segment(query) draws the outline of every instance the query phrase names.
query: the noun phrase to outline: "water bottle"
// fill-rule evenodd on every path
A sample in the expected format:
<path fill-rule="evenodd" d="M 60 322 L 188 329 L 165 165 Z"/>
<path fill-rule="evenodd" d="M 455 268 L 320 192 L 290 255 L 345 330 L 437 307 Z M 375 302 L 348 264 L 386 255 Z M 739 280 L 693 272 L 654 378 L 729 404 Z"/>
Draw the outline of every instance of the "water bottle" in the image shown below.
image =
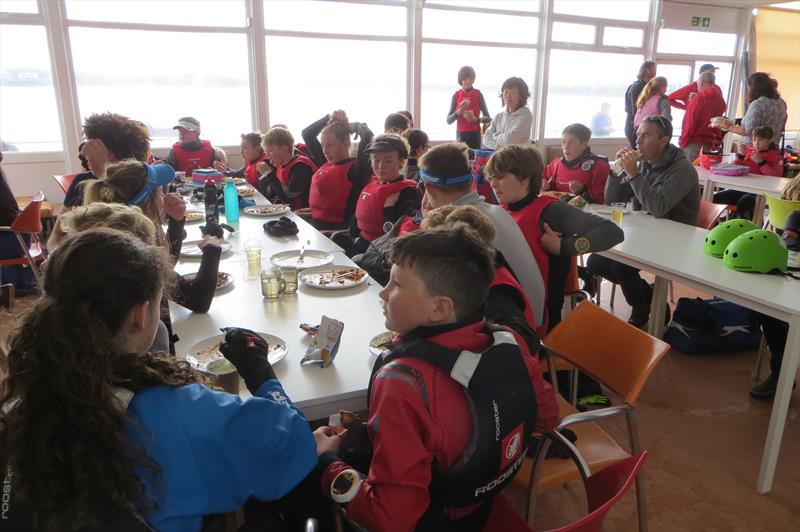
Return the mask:
<path fill-rule="evenodd" d="M 226 220 L 229 222 L 237 222 L 239 219 L 239 212 L 238 191 L 234 184 L 233 178 L 228 178 L 227 182 L 223 189 L 225 212 Z"/>
<path fill-rule="evenodd" d="M 210 178 L 205 181 L 204 190 L 205 216 L 206 223 L 219 223 L 219 212 L 217 194 L 217 190 L 213 180 Z"/>

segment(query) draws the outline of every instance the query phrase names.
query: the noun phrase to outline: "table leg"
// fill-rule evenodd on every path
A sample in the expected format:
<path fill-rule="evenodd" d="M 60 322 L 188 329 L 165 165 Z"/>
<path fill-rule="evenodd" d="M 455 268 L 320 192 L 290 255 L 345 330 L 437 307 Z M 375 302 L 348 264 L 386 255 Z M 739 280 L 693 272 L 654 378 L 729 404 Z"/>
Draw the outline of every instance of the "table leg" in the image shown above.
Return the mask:
<path fill-rule="evenodd" d="M 702 199 L 709 202 L 713 201 L 713 196 L 715 187 L 713 181 L 709 179 L 706 182 L 703 187 L 702 195 Z"/>
<path fill-rule="evenodd" d="M 763 222 L 763 216 L 765 207 L 766 199 L 763 194 L 756 194 L 753 216 L 753 223 L 760 228 Z"/>
<path fill-rule="evenodd" d="M 648 327 L 648 333 L 657 338 L 661 338 L 664 332 L 665 307 L 667 300 L 668 285 L 669 281 L 663 277 L 656 276 L 651 301 L 651 306 L 650 319 Z"/>
<path fill-rule="evenodd" d="M 768 493 L 772 487 L 781 442 L 785 426 L 787 413 L 800 355 L 800 316 L 794 314 L 789 321 L 789 330 L 780 372 L 776 394 L 773 405 L 756 488 L 758 493 Z"/>

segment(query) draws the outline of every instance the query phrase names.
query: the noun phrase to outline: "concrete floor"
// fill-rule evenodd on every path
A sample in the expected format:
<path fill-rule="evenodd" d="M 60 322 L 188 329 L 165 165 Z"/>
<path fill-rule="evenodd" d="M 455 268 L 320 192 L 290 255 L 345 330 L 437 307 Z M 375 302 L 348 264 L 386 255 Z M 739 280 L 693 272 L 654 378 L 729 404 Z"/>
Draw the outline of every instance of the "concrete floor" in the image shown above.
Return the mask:
<path fill-rule="evenodd" d="M 717 531 L 723 532 L 800 531 L 800 395 L 795 391 L 790 407 L 773 490 L 764 496 L 756 493 L 755 484 L 770 413 L 770 404 L 750 400 L 747 392 L 754 383 L 750 378 L 755 352 L 698 356 L 688 356 L 673 350 L 663 359 L 650 378 L 637 405 L 641 444 L 651 454 L 645 466 L 650 530 L 654 532 Z M 548 530 L 574 521 L 586 513 L 582 483 L 573 482 L 538 496 L 535 530 Z M 636 530 L 635 501 L 632 490 L 606 518 L 605 530 L 617 532 Z M 20 313 L 31 306 L 32 298 L 20 299 L 13 314 L 0 309 L 0 345 L 4 345 L 6 335 Z M 626 442 L 624 424 L 620 420 L 604 425 L 619 442 Z M 630 311 L 618 292 L 613 311 L 626 320 Z M 675 297 L 701 295 L 675 285 Z M 603 284 L 603 307 L 608 309 L 609 285 Z"/>

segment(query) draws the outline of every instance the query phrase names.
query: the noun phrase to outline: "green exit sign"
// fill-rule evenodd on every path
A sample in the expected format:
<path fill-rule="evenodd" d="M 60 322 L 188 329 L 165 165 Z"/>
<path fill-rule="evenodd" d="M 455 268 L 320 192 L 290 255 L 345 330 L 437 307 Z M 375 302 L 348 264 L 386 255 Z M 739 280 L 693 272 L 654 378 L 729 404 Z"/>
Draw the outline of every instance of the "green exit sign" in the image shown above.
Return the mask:
<path fill-rule="evenodd" d="M 710 17 L 703 17 L 693 16 L 691 20 L 691 26 L 696 27 L 710 27 Z"/>

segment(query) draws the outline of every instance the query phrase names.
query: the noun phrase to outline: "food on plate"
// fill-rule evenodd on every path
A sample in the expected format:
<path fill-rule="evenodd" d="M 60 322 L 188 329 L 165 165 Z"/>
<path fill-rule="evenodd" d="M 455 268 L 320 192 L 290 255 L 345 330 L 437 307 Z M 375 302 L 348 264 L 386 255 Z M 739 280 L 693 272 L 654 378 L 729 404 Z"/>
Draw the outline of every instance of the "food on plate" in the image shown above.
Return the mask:
<path fill-rule="evenodd" d="M 357 283 L 368 274 L 364 270 L 357 268 L 344 268 L 323 272 L 301 274 L 304 283 L 320 286 L 325 286 L 338 285 L 343 286 Z"/>
<path fill-rule="evenodd" d="M 274 214 L 283 213 L 290 210 L 289 205 L 275 204 L 277 205 L 272 205 L 250 206 L 245 208 L 244 211 L 246 214 L 263 215 L 270 215 Z"/>
<path fill-rule="evenodd" d="M 218 374 L 226 374 L 231 373 L 236 371 L 235 366 L 231 362 L 223 358 L 214 360 L 208 363 L 205 370 L 209 373 Z"/>
<path fill-rule="evenodd" d="M 186 222 L 192 222 L 199 221 L 204 219 L 204 213 L 201 211 L 186 211 L 185 218 Z"/>

